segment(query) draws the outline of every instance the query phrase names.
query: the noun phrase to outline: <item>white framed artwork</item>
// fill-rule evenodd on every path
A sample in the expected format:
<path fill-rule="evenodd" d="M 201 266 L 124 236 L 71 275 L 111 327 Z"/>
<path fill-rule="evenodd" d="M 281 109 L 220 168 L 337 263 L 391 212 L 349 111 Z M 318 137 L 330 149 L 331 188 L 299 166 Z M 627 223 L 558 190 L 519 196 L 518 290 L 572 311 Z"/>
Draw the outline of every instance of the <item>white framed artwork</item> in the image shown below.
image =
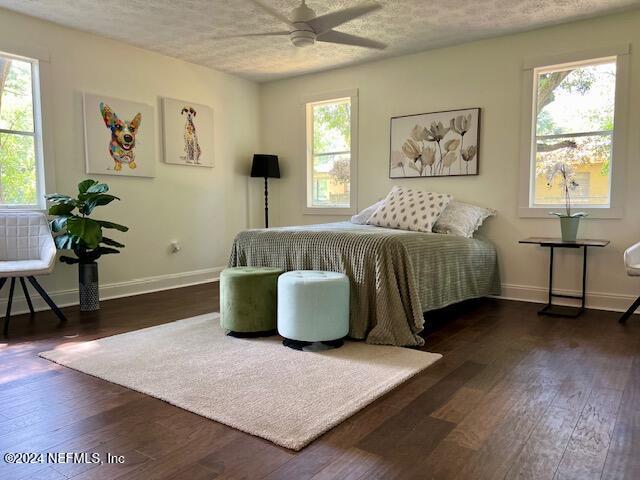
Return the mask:
<path fill-rule="evenodd" d="M 84 93 L 83 99 L 86 170 L 88 174 L 103 174 L 123 176 L 154 177 L 156 160 L 155 147 L 155 130 L 154 107 L 145 104 L 106 96 Z"/>
<path fill-rule="evenodd" d="M 163 127 L 164 157 L 165 163 L 202 167 L 214 167 L 214 140 L 213 136 L 214 122 L 213 108 L 192 102 L 168 98 L 163 98 L 162 106 L 163 114 Z"/>
<path fill-rule="evenodd" d="M 389 178 L 396 178 L 462 176 L 479 175 L 480 108 L 463 109 L 401 116 L 391 118 L 390 133 L 390 145 Z"/>

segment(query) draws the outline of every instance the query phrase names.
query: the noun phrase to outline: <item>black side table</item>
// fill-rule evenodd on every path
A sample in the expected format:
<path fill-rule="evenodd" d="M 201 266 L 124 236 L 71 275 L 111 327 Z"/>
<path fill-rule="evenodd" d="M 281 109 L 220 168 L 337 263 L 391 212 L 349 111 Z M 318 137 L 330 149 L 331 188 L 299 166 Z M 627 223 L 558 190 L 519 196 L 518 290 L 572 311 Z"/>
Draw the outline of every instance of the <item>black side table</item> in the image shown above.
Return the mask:
<path fill-rule="evenodd" d="M 548 247 L 550 251 L 548 302 L 538 313 L 542 315 L 573 318 L 577 317 L 583 313 L 585 309 L 586 292 L 587 262 L 587 251 L 588 247 L 606 247 L 611 242 L 608 240 L 586 239 L 579 239 L 574 242 L 567 242 L 557 238 L 532 237 L 518 241 L 522 244 L 534 244 L 544 247 Z M 576 295 L 571 295 L 557 294 L 553 293 L 553 278 L 554 248 L 583 248 L 583 262 L 582 291 L 580 296 Z M 568 307 L 553 305 L 552 301 L 554 297 L 559 298 L 567 298 L 581 300 L 580 307 Z"/>

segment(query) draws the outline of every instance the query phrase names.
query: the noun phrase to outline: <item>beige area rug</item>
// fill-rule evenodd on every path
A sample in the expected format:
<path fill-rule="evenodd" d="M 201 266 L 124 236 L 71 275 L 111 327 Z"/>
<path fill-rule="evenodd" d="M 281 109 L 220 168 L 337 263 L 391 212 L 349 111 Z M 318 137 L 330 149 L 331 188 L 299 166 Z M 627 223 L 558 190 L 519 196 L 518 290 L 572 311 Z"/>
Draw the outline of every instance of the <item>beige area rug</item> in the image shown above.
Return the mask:
<path fill-rule="evenodd" d="M 368 345 L 363 342 L 346 342 L 342 348 L 317 352 L 301 352 L 282 346 L 280 337 L 242 339 L 226 336 L 219 325 L 219 315 L 214 313 L 88 342 L 63 345 L 53 350 L 41 353 L 41 357 L 71 368 L 161 399 L 174 405 L 293 450 L 299 450 L 376 399 L 438 360 L 442 355 L 397 347 Z"/>

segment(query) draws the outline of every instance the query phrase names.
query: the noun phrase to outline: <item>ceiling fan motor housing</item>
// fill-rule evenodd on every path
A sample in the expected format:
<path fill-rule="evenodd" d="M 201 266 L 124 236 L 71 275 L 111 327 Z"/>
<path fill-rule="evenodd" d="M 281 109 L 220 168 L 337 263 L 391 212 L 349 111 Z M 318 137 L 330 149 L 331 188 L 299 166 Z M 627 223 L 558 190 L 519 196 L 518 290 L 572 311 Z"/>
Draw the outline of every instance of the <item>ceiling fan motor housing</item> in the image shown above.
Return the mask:
<path fill-rule="evenodd" d="M 291 12 L 291 18 L 294 23 L 301 22 L 306 22 L 315 18 L 316 16 L 315 11 L 307 6 L 304 0 L 299 7 L 294 8 Z"/>

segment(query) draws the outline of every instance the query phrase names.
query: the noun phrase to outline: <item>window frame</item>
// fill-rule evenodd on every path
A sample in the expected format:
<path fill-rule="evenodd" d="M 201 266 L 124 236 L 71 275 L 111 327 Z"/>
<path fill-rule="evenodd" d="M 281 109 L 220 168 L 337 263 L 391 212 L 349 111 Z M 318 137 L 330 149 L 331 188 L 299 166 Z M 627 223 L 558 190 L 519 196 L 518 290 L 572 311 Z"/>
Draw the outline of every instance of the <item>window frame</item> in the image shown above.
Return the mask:
<path fill-rule="evenodd" d="M 45 163 L 45 157 L 53 159 L 53 149 L 49 135 L 44 135 L 44 130 L 50 131 L 48 116 L 44 114 L 47 109 L 45 105 L 45 99 L 49 97 L 45 92 L 45 87 L 48 83 L 49 75 L 49 53 L 45 50 L 0 44 L 0 56 L 30 63 L 31 67 L 31 80 L 34 129 L 33 133 L 34 145 L 36 164 L 36 204 L 0 204 L 0 209 L 5 210 L 46 211 L 46 201 L 44 197 L 47 191 L 53 188 L 55 184 L 54 179 L 53 162 Z M 3 133 L 16 134 L 12 131 L 0 129 Z"/>
<path fill-rule="evenodd" d="M 304 201 L 303 213 L 311 215 L 352 215 L 357 212 L 357 178 L 358 150 L 358 89 L 348 89 L 304 96 L 302 100 L 302 104 L 304 111 L 305 141 L 305 166 Z M 311 206 L 313 190 L 313 132 L 312 109 L 313 104 L 349 99 L 350 103 L 350 187 L 350 207 L 333 207 L 327 206 L 317 207 Z"/>
<path fill-rule="evenodd" d="M 518 212 L 521 218 L 548 218 L 550 210 L 559 208 L 555 205 L 545 205 L 533 206 L 535 187 L 535 154 L 533 146 L 536 139 L 535 124 L 537 93 L 536 74 L 547 69 L 558 69 L 564 66 L 593 64 L 606 59 L 616 59 L 616 75 L 614 117 L 614 129 L 612 135 L 612 147 L 610 167 L 610 206 L 594 206 L 576 205 L 576 207 L 588 214 L 590 218 L 622 218 L 624 214 L 625 186 L 624 182 L 627 158 L 627 146 L 629 83 L 629 58 L 630 46 L 626 44 L 617 46 L 599 48 L 586 51 L 553 55 L 525 60 L 522 69 L 522 109 L 520 155 L 520 174 Z"/>

